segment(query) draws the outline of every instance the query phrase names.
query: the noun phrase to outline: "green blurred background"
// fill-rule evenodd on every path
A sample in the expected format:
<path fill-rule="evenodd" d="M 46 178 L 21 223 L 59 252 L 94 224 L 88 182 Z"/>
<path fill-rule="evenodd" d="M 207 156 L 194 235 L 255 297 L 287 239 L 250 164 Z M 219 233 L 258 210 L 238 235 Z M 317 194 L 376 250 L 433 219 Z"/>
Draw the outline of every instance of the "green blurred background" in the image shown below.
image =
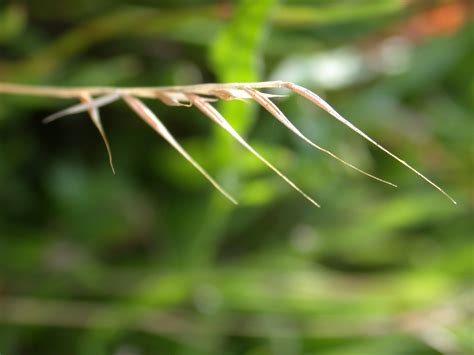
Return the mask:
<path fill-rule="evenodd" d="M 197 171 L 120 102 L 102 109 L 102 116 L 112 147 L 117 175 L 112 175 L 101 138 L 85 114 L 68 117 L 46 126 L 40 119 L 73 103 L 66 100 L 1 95 L 0 101 L 0 355 L 76 354 L 80 355 L 211 354 L 281 355 L 306 354 L 473 354 L 473 320 L 473 187 L 474 40 L 470 1 L 358 0 L 330 1 L 318 0 L 164 1 L 142 0 L 4 0 L 0 2 L 0 81 L 44 85 L 81 85 L 152 86 L 234 81 L 287 80 L 304 85 L 321 95 L 349 119 L 442 186 L 459 202 L 456 207 L 418 177 L 296 94 L 275 101 L 306 135 L 349 161 L 399 185 L 397 190 L 359 175 L 301 142 L 255 103 L 219 102 L 218 108 L 250 143 L 323 205 L 320 210 L 311 205 L 194 108 L 171 108 L 157 102 L 148 103 L 186 149 L 241 202 L 237 208 L 225 200 Z"/>

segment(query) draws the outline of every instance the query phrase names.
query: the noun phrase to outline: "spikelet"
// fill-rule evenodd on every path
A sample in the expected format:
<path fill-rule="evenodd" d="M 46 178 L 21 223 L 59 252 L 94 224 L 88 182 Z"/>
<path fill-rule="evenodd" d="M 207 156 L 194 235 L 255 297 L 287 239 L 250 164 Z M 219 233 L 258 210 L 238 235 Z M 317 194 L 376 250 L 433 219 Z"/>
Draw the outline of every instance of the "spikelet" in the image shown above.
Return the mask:
<path fill-rule="evenodd" d="M 35 95 L 78 99 L 80 103 L 58 112 L 44 119 L 45 124 L 62 117 L 83 112 L 88 112 L 94 124 L 99 131 L 108 151 L 110 164 L 113 171 L 112 156 L 109 144 L 101 122 L 98 109 L 119 100 L 125 101 L 130 108 L 168 142 L 204 176 L 226 197 L 233 203 L 237 203 L 184 149 L 176 140 L 157 117 L 139 98 L 157 99 L 170 106 L 194 106 L 225 130 L 235 139 L 313 204 L 319 207 L 317 203 L 267 160 L 263 157 L 242 138 L 210 102 L 221 100 L 251 100 L 256 102 L 264 108 L 290 131 L 308 144 L 330 156 L 345 165 L 369 177 L 392 186 L 397 186 L 392 183 L 375 176 L 358 168 L 326 149 L 318 145 L 308 138 L 291 122 L 270 98 L 283 96 L 261 92 L 262 89 L 282 88 L 287 89 L 303 97 L 319 107 L 384 152 L 419 176 L 456 204 L 455 200 L 436 184 L 406 162 L 385 148 L 341 115 L 331 106 L 311 90 L 290 82 L 278 81 L 268 82 L 213 84 L 205 84 L 185 86 L 120 88 L 114 87 L 91 87 L 65 88 L 32 86 L 0 83 L 0 93 L 27 95 Z"/>

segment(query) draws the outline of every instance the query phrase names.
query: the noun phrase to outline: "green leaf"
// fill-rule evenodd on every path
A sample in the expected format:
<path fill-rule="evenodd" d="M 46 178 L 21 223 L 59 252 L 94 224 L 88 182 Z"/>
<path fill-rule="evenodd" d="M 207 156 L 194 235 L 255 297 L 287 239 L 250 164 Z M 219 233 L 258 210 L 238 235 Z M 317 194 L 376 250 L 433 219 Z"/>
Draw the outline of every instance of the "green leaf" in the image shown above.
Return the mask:
<path fill-rule="evenodd" d="M 260 80 L 263 67 L 262 60 L 262 44 L 268 30 L 267 21 L 277 0 L 263 0 L 258 2 L 250 0 L 241 0 L 238 4 L 233 19 L 217 36 L 210 50 L 210 59 L 220 82 L 251 82 Z M 244 124 L 244 120 L 252 115 L 253 107 L 246 107 L 239 103 L 231 102 L 222 105 L 219 110 L 239 132 L 245 134 L 249 127 L 249 122 Z"/>

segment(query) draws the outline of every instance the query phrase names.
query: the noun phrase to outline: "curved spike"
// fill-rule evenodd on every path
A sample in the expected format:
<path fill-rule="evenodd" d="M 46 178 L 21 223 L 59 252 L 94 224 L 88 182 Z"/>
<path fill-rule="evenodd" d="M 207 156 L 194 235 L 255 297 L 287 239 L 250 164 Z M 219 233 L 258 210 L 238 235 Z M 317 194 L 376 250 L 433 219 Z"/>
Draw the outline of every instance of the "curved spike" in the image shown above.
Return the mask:
<path fill-rule="evenodd" d="M 97 106 L 92 105 L 93 100 L 89 94 L 85 93 L 81 96 L 81 102 L 91 105 L 88 111 L 91 119 L 94 124 L 98 130 L 103 140 L 106 147 L 108 153 L 109 161 L 113 174 L 115 174 L 113 163 L 112 154 L 108 140 L 100 118 L 99 110 Z"/>
<path fill-rule="evenodd" d="M 260 92 L 254 89 L 250 88 L 243 89 L 258 103 L 274 116 L 278 120 L 300 138 L 310 145 L 319 150 L 327 154 L 338 161 L 347 166 L 371 178 L 394 187 L 397 187 L 397 185 L 382 179 L 360 169 L 348 162 L 339 157 L 330 151 L 318 145 L 309 139 L 298 129 L 294 126 L 291 122 L 278 107 L 278 106 L 267 97 Z"/>
<path fill-rule="evenodd" d="M 382 146 L 353 124 L 339 114 L 336 110 L 320 97 L 308 89 L 292 83 L 285 83 L 284 86 L 296 93 L 306 98 L 330 114 L 339 121 L 354 131 L 368 141 L 415 173 L 435 188 L 446 197 L 454 204 L 458 204 L 455 200 L 441 188 L 414 168 L 409 164 Z"/>
<path fill-rule="evenodd" d="M 186 159 L 221 193 L 233 203 L 237 205 L 237 201 L 229 194 L 200 166 L 174 138 L 164 125 L 152 111 L 140 100 L 132 96 L 123 95 L 123 99 L 130 108 L 134 111 L 149 125 L 167 141 L 172 146 Z"/>
<path fill-rule="evenodd" d="M 318 207 L 320 207 L 320 205 L 305 193 L 295 184 L 275 167 L 257 152 L 237 133 L 223 116 L 209 103 L 204 100 L 200 97 L 196 95 L 192 94 L 187 94 L 193 104 L 202 112 L 212 120 L 218 124 L 230 134 L 242 145 L 277 174 L 291 186 L 313 204 Z"/>

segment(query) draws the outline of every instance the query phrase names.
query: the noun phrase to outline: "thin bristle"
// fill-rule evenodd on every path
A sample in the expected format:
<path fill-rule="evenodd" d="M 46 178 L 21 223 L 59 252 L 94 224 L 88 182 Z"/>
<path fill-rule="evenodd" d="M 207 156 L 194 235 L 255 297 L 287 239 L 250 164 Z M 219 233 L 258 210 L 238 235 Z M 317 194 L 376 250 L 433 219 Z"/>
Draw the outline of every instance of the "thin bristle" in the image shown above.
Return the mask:
<path fill-rule="evenodd" d="M 287 83 L 286 87 L 311 101 L 330 114 L 335 118 L 374 145 L 415 173 L 435 188 L 451 201 L 455 206 L 457 203 L 452 197 L 436 184 L 406 162 L 382 146 L 357 127 L 339 114 L 337 111 L 315 93 L 305 88 L 292 83 Z"/>
<path fill-rule="evenodd" d="M 98 130 L 103 140 L 107 150 L 109 159 L 109 163 L 112 170 L 113 174 L 115 174 L 115 170 L 113 164 L 112 154 L 108 140 L 104 129 L 101 120 L 99 110 L 96 106 L 91 106 L 88 111 L 91 119 L 94 124 Z M 89 94 L 86 93 L 81 96 L 81 101 L 84 103 L 91 104 L 92 100 Z"/>
<path fill-rule="evenodd" d="M 269 98 L 281 96 L 257 91 L 261 89 L 287 89 L 309 100 L 327 112 L 339 121 L 422 178 L 450 200 L 455 205 L 456 201 L 440 187 L 406 162 L 382 146 L 353 124 L 342 116 L 332 107 L 315 93 L 303 87 L 290 82 L 280 81 L 265 81 L 267 82 L 227 83 L 217 84 L 213 83 L 182 86 L 154 87 L 109 87 L 105 86 L 91 87 L 59 87 L 24 85 L 7 83 L 0 83 L 0 93 L 23 95 L 30 95 L 82 99 L 86 93 L 90 99 L 49 116 L 43 121 L 47 123 L 67 115 L 88 111 L 101 134 L 107 147 L 110 162 L 112 167 L 112 157 L 106 137 L 98 118 L 98 108 L 125 97 L 130 101 L 135 103 L 135 110 L 142 112 L 140 116 L 156 130 L 157 123 L 148 115 L 152 112 L 142 103 L 134 101 L 138 98 L 146 98 L 159 99 L 168 106 L 189 106 L 193 104 L 232 135 L 236 139 L 293 187 L 316 205 L 314 201 L 307 196 L 285 176 L 264 159 L 247 144 L 209 102 L 219 100 L 255 100 L 295 134 L 309 144 L 351 168 L 374 179 L 392 186 L 397 186 L 392 183 L 377 177 L 358 168 L 313 142 L 294 126 Z M 170 143 L 181 152 L 177 144 L 174 138 Z M 197 168 L 216 186 L 216 182 L 203 173 L 202 168 Z M 234 202 L 220 187 L 218 189 Z M 165 134 L 167 140 L 172 136 Z M 191 161 L 189 155 L 184 156 Z M 193 163 L 196 168 L 199 166 Z"/>
<path fill-rule="evenodd" d="M 254 99 L 258 103 L 274 116 L 275 118 L 283 124 L 295 134 L 304 141 L 315 148 L 327 154 L 338 161 L 347 166 L 371 178 L 394 187 L 398 187 L 396 185 L 373 175 L 360 169 L 348 162 L 326 149 L 318 145 L 309 139 L 298 129 L 294 126 L 291 122 L 277 106 L 275 103 L 274 103 L 267 97 L 260 92 L 254 89 L 250 88 L 245 89 Z"/>
<path fill-rule="evenodd" d="M 220 125 L 224 129 L 230 134 L 242 145 L 277 174 L 291 186 L 313 204 L 318 207 L 320 207 L 320 205 L 305 193 L 301 189 L 256 151 L 237 133 L 223 116 L 210 104 L 197 95 L 190 94 L 189 96 L 190 100 L 196 107 L 213 121 Z"/>
<path fill-rule="evenodd" d="M 136 98 L 131 96 L 123 96 L 123 99 L 131 109 L 137 113 L 139 117 L 140 117 L 158 133 L 171 145 L 186 159 L 220 192 L 235 205 L 239 203 L 228 193 L 200 166 L 174 138 L 164 125 L 158 118 L 143 102 Z"/>
<path fill-rule="evenodd" d="M 117 100 L 121 97 L 115 93 L 112 94 L 110 94 L 94 99 L 92 99 L 88 102 L 77 104 L 46 117 L 42 122 L 46 124 L 51 122 L 62 117 L 70 115 L 79 113 L 86 112 L 93 108 L 98 108 L 109 104 Z M 79 95 L 79 99 L 86 94 L 90 97 L 91 95 L 85 91 Z"/>

